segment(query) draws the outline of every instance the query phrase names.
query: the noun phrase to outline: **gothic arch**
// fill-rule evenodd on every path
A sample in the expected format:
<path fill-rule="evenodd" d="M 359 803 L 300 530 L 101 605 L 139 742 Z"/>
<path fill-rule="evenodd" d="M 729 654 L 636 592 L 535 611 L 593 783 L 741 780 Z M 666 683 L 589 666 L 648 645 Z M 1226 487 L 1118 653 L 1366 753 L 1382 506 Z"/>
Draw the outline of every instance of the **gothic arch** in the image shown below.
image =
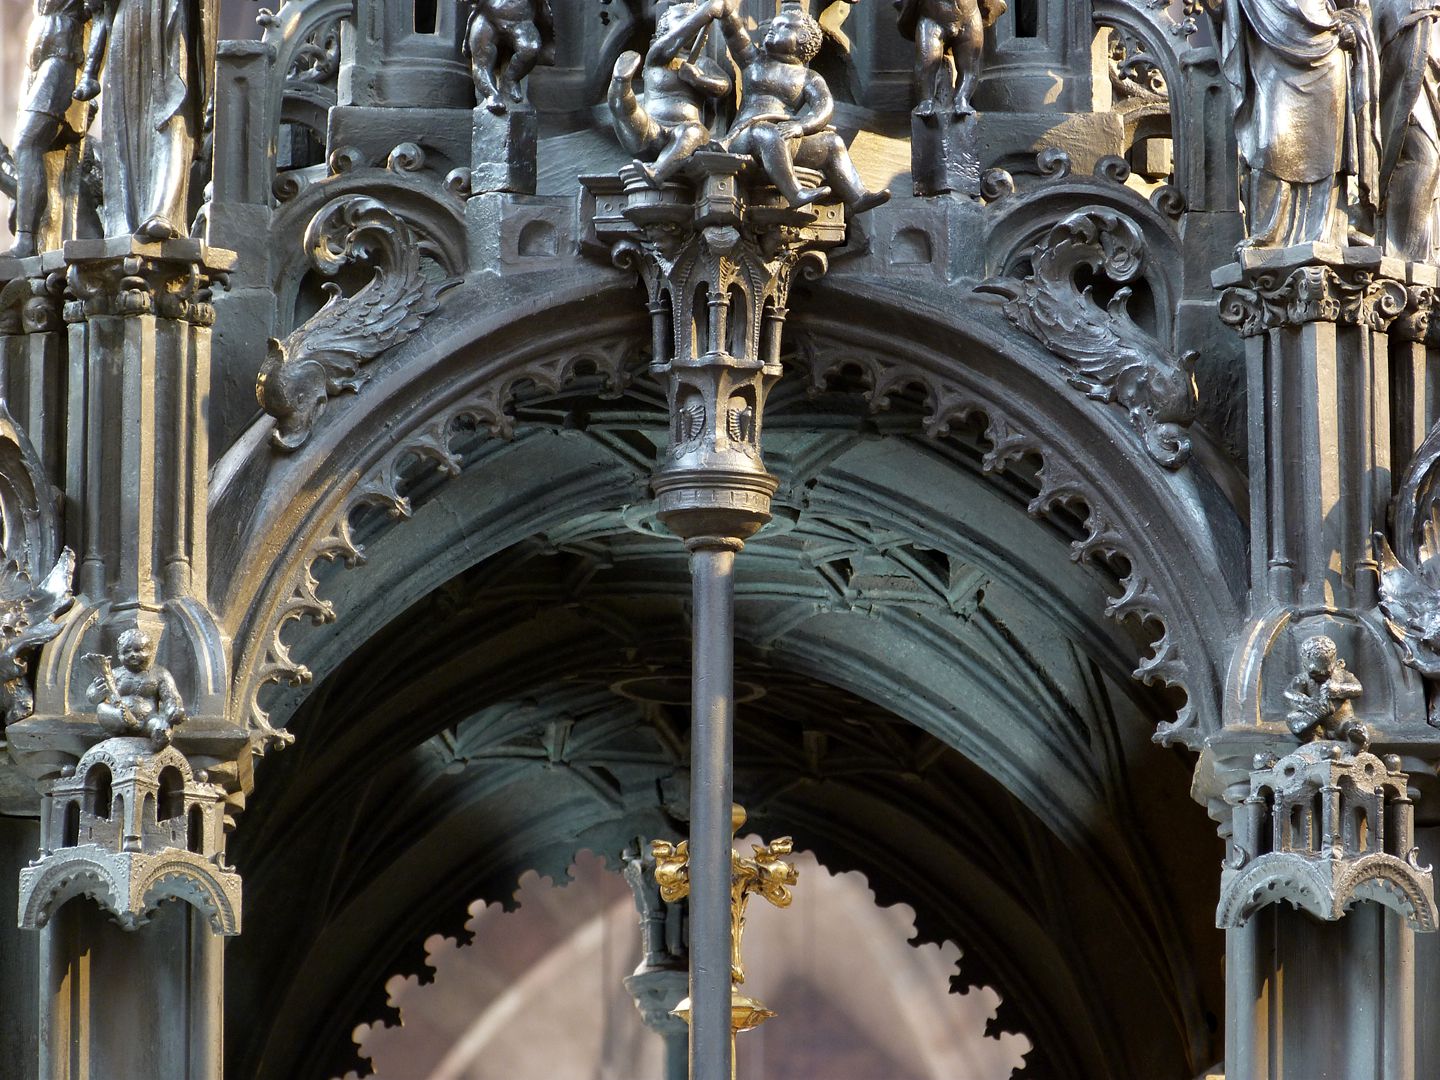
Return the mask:
<path fill-rule="evenodd" d="M 1048 356 L 1008 330 L 986 301 L 954 296 L 957 313 L 903 306 L 889 290 L 847 283 L 843 295 L 818 289 L 794 323 L 796 361 L 768 408 L 767 453 L 782 483 L 777 524 L 750 544 L 740 597 L 741 680 L 790 681 L 802 688 L 765 705 L 805 729 L 777 742 L 761 725 L 741 725 L 740 756 L 785 753 L 789 777 L 807 775 L 806 746 L 837 736 L 816 727 L 811 700 L 840 700 L 929 747 L 963 774 L 946 781 L 854 778 L 823 797 L 742 768 L 739 797 L 798 832 L 835 867 L 867 870 L 920 910 L 929 935 L 959 937 L 970 978 L 1002 988 L 1009 1024 L 1037 1041 L 1026 1076 L 1098 1076 L 1127 1049 L 1096 1012 L 1149 1008 L 1170 1037 L 1155 1042 L 1156 1058 L 1193 1071 L 1214 1058 L 1204 1015 L 1212 973 L 1194 968 L 1209 906 L 1168 896 L 1142 868 L 1160 847 L 1138 839 L 1150 820 L 1196 831 L 1187 859 L 1213 848 L 1178 759 L 1149 744 L 1164 701 L 1127 678 L 1149 637 L 1101 618 L 1107 604 L 1167 621 L 1156 672 L 1178 677 L 1179 644 L 1228 623 L 1225 592 L 1171 593 L 1172 580 L 1225 581 L 1219 567 L 1143 570 L 1152 543 L 1195 553 L 1207 544 L 1178 542 L 1225 499 L 1200 463 L 1174 475 L 1148 462 L 1120 416 L 1064 387 Z M 255 895 L 293 904 L 295 882 L 347 849 L 352 868 L 306 908 L 295 950 L 271 947 L 293 970 L 268 971 L 238 945 L 232 994 L 275 996 L 240 1008 L 276 1018 L 265 1043 L 233 1043 L 232 1069 L 266 1078 L 345 1070 L 350 1026 L 379 1016 L 378 987 L 479 894 L 498 899 L 524 869 L 566 865 L 579 845 L 607 851 L 622 841 L 610 782 L 552 762 L 548 779 L 502 771 L 451 803 L 414 802 L 436 747 L 499 704 L 533 710 L 522 724 L 570 723 L 607 732 L 606 710 L 573 686 L 612 685 L 618 656 L 645 650 L 667 676 L 684 669 L 684 555 L 654 537 L 647 487 L 664 410 L 637 363 L 642 334 L 624 278 L 598 270 L 571 280 L 557 304 L 515 327 L 438 316 L 352 399 L 336 403 L 297 455 L 273 457 L 259 425 L 216 473 L 217 513 L 234 516 L 223 587 L 251 692 L 304 662 L 319 687 L 265 699 L 277 723 L 294 715 L 299 744 L 260 769 L 267 796 L 241 818 L 234 851 Z M 1044 971 L 1066 933 L 1051 923 L 1057 876 L 1003 880 L 981 853 L 1001 835 L 1082 877 L 1131 942 L 1151 992 L 1149 1006 L 1115 998 L 1117 978 L 1080 974 L 1096 956 Z M 506 564 L 550 557 L 582 560 L 581 584 L 634 557 L 655 570 L 622 579 L 576 631 L 564 593 L 524 594 L 507 585 Z M 844 552 L 851 538 L 936 595 L 910 603 L 856 582 L 867 570 Z M 995 668 L 997 654 L 1023 667 L 1044 635 L 1080 645 L 1070 709 L 1052 657 L 1012 680 Z M 662 804 L 640 811 L 626 793 L 663 784 L 660 775 L 619 783 L 630 828 L 676 831 Z M 974 611 L 980 581 L 1026 614 L 994 622 Z M 849 575 L 848 609 L 806 616 L 826 583 Z M 286 616 L 319 613 L 335 625 L 278 639 Z M 982 787 L 987 794 L 972 814 L 930 802 Z M 1203 648 L 1185 684 L 1194 698 L 1211 691 Z M 541 611 L 554 634 L 512 654 Z M 838 542 L 834 566 L 805 565 L 801 550 L 821 551 Z M 325 559 L 363 550 L 369 564 L 353 573 Z M 665 607 L 640 615 L 615 605 L 622 595 Z M 1151 533 L 1133 542 L 1123 523 L 1144 518 Z M 504 820 L 502 804 L 529 807 L 527 821 Z M 306 984 L 300 970 L 332 973 L 324 987 Z M 251 916 L 273 927 L 286 921 L 280 909 Z M 485 597 L 486 613 L 463 609 L 468 597 Z M 1017 811 L 1022 795 L 1044 812 Z M 888 865 L 872 849 L 900 850 Z M 1177 727 L 1180 742 L 1204 728 Z"/>
<path fill-rule="evenodd" d="M 364 558 L 351 533 L 350 516 L 363 507 L 379 507 L 398 520 L 410 514 L 406 470 L 423 461 L 443 475 L 458 476 L 465 464 L 450 445 L 475 433 L 509 434 L 512 394 L 527 384 L 557 389 L 579 371 L 600 371 L 612 392 L 625 385 L 638 363 L 644 331 L 623 275 L 595 270 L 537 284 L 528 302 L 520 282 L 471 281 L 453 292 L 449 312 L 493 311 L 478 318 L 448 319 L 445 307 L 416 338 L 395 350 L 362 393 L 329 409 L 308 445 L 290 457 L 275 457 L 267 444 L 268 420 L 254 426 L 216 466 L 212 508 L 218 542 L 211 587 L 239 649 L 234 716 L 251 716 L 262 746 L 277 738 L 258 697 L 266 684 L 308 677 L 281 636 L 292 619 L 330 620 L 334 613 L 318 592 L 313 570 L 321 560 L 354 563 Z M 1183 688 L 1187 699 L 1174 723 L 1162 722 L 1159 735 L 1196 747 L 1219 721 L 1220 647 L 1237 624 L 1240 558 L 1245 544 L 1227 466 L 1215 454 L 1171 474 L 1147 460 L 1118 416 L 1066 387 L 1052 357 L 1008 327 L 985 301 L 938 288 L 934 297 L 846 279 L 834 293 L 821 288 L 808 311 L 793 322 L 801 337 L 797 364 L 819 386 L 831 371 L 847 365 L 863 372 L 873 408 L 899 387 L 921 386 L 928 404 L 927 430 L 936 435 L 971 413 L 986 416 L 988 470 L 1034 454 L 1042 463 L 1032 511 L 1079 505 L 1086 528 L 1076 541 L 1075 557 L 1104 559 L 1121 569 L 1123 592 L 1107 605 L 1111 614 L 1137 616 L 1160 633 L 1153 652 L 1136 670 L 1142 678 Z M 498 291 L 509 304 L 486 304 Z"/>

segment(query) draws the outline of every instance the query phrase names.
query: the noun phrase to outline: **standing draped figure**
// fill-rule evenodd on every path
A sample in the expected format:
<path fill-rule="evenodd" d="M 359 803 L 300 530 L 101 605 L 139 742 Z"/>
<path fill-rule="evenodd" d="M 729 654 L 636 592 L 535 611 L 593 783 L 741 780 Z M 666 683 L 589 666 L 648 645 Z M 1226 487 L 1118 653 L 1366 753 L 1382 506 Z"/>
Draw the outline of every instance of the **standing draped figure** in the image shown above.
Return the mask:
<path fill-rule="evenodd" d="M 1222 65 L 1236 108 L 1235 128 L 1241 162 L 1249 246 L 1285 246 L 1317 241 L 1345 245 L 1349 223 L 1342 209 L 1352 179 L 1360 211 L 1374 214 L 1379 162 L 1376 95 L 1378 67 L 1368 7 L 1362 0 L 1225 0 L 1223 17 Z"/>
<path fill-rule="evenodd" d="M 1380 175 L 1382 239 L 1387 254 L 1416 261 L 1433 261 L 1440 246 L 1440 230 L 1437 226 L 1437 198 L 1440 194 L 1440 7 L 1415 0 L 1376 0 L 1375 22 L 1381 60 L 1381 119 L 1383 154 Z"/>
<path fill-rule="evenodd" d="M 199 149 L 213 76 L 217 0 L 115 0 L 101 96 L 104 135 L 101 141 L 105 232 L 111 236 L 133 234 L 144 240 L 159 240 L 187 234 L 189 179 Z"/>

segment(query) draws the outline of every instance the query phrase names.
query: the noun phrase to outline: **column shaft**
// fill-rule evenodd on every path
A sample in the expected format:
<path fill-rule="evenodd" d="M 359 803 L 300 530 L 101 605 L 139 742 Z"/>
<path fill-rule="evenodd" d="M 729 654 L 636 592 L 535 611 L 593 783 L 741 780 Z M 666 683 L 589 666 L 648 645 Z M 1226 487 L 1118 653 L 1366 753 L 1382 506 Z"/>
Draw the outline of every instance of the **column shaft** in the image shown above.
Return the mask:
<path fill-rule="evenodd" d="M 694 605 L 692 697 L 693 701 L 690 866 L 690 989 L 692 1008 L 690 1043 L 691 1080 L 731 1080 L 731 933 L 730 910 L 731 870 L 731 808 L 733 800 L 733 550 L 700 547 L 691 556 Z"/>
<path fill-rule="evenodd" d="M 167 1080 L 221 1080 L 223 1059 L 223 939 L 212 933 L 203 916 L 181 902 L 163 903 L 150 923 L 134 931 L 124 931 L 91 903 L 79 901 L 64 905 L 42 932 L 40 990 L 40 1075 L 48 1080 L 115 1080 L 132 1077 L 163 1077 Z"/>

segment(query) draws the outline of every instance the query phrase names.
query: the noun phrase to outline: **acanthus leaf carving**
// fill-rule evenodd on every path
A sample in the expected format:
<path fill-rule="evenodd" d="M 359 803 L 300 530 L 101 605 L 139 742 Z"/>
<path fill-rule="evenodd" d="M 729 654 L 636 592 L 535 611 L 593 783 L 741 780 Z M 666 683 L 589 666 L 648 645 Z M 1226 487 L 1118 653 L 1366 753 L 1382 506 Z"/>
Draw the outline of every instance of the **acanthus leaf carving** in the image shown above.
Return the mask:
<path fill-rule="evenodd" d="M 1177 468 L 1188 459 L 1191 444 L 1186 430 L 1196 415 L 1198 400 L 1193 378 L 1195 353 L 1177 354 L 1136 323 L 1128 311 L 1132 283 L 1141 275 L 1146 245 L 1139 226 L 1131 218 L 1109 209 L 1091 208 L 1072 213 L 1055 225 L 1032 252 L 1032 273 L 1020 280 L 991 280 L 977 290 L 1006 297 L 1003 310 L 1010 322 L 1067 362 L 1066 380 L 1089 397 L 1123 407 L 1151 457 L 1166 468 Z M 1103 309 L 1094 297 L 1093 286 L 1080 284 L 1082 273 L 1100 274 L 1118 287 Z"/>
<path fill-rule="evenodd" d="M 0 718 L 5 726 L 29 718 L 34 710 L 34 694 L 29 684 L 29 654 L 58 636 L 64 626 L 63 618 L 73 604 L 72 584 L 75 567 L 75 555 L 69 548 L 65 548 L 51 570 L 37 585 L 24 567 L 11 559 L 0 567 Z"/>
<path fill-rule="evenodd" d="M 1267 270 L 1248 274 L 1245 283 L 1224 289 L 1220 298 L 1220 320 L 1248 338 L 1276 329 L 1323 321 L 1364 327 L 1383 333 L 1409 309 L 1424 302 L 1423 294 L 1412 296 L 1403 283 L 1379 276 L 1368 269 L 1311 264 L 1284 270 Z"/>
<path fill-rule="evenodd" d="M 260 407 L 277 421 L 271 444 L 288 452 L 305 444 L 330 397 L 359 390 L 369 378 L 360 367 L 409 337 L 438 305 L 440 294 L 457 282 L 453 278 L 434 282 L 422 270 L 420 247 L 407 224 L 376 199 L 355 194 L 342 196 L 323 207 L 308 225 L 303 242 L 315 267 L 328 274 L 355 260 L 375 266 L 374 277 L 352 296 L 346 298 L 336 284 L 326 284 L 329 299 L 316 314 L 289 334 L 283 342 L 270 338 L 268 354 L 258 373 L 256 392 Z"/>

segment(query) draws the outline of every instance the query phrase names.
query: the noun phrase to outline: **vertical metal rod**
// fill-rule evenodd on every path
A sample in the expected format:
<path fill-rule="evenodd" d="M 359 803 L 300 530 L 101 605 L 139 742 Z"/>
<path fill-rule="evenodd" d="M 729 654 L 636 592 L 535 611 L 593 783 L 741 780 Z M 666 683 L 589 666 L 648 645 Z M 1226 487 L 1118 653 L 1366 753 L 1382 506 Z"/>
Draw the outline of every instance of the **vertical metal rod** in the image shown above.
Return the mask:
<path fill-rule="evenodd" d="M 690 1080 L 732 1080 L 731 994 L 731 925 L 730 921 L 733 704 L 733 571 L 736 542 L 705 538 L 692 545 L 691 567 L 694 605 L 692 692 L 690 879 Z"/>

